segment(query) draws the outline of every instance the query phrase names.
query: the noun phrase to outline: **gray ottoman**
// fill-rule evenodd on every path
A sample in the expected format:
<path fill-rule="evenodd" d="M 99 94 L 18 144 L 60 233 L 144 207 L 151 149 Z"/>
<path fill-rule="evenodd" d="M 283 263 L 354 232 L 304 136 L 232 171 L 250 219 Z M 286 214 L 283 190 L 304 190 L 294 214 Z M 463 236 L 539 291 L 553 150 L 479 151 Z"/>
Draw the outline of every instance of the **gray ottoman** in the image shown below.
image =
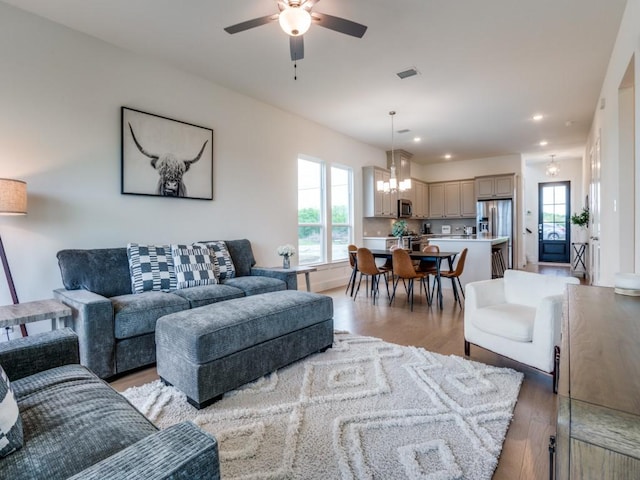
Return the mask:
<path fill-rule="evenodd" d="M 322 351 L 333 344 L 333 303 L 331 298 L 324 295 L 294 290 L 285 290 L 229 300 L 171 314 L 159 318 L 156 327 L 156 353 L 158 374 L 165 383 L 173 385 L 186 394 L 189 402 L 197 408 L 202 408 L 218 399 L 225 393 L 315 352 Z"/>

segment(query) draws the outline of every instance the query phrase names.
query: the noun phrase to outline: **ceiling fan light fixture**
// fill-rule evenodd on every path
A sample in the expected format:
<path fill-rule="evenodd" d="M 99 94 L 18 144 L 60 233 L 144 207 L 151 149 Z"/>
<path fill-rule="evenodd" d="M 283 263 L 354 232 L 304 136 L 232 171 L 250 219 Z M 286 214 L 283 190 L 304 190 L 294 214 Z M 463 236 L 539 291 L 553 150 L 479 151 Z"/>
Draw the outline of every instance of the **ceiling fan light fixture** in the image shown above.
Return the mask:
<path fill-rule="evenodd" d="M 311 15 L 307 10 L 298 6 L 299 7 L 289 7 L 284 9 L 279 15 L 278 19 L 280 25 L 284 32 L 291 36 L 300 36 L 307 32 L 311 24 Z"/>

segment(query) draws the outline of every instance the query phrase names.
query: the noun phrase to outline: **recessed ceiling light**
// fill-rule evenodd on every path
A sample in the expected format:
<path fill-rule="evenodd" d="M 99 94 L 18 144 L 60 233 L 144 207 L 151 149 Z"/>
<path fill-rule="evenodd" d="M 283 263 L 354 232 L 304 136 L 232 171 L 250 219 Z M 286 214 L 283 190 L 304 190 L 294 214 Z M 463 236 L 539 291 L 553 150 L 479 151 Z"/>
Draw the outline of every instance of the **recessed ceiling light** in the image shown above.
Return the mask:
<path fill-rule="evenodd" d="M 543 115 L 541 114 L 537 114 L 532 117 L 534 121 L 541 121 L 543 119 Z"/>
<path fill-rule="evenodd" d="M 417 143 L 421 141 L 421 137 L 414 137 L 413 141 Z"/>
<path fill-rule="evenodd" d="M 542 146 L 546 146 L 548 145 L 548 141 L 544 140 L 543 140 L 539 142 L 539 145 Z"/>
<path fill-rule="evenodd" d="M 446 159 L 451 159 L 452 157 L 452 155 L 450 154 L 445 154 L 444 157 Z"/>

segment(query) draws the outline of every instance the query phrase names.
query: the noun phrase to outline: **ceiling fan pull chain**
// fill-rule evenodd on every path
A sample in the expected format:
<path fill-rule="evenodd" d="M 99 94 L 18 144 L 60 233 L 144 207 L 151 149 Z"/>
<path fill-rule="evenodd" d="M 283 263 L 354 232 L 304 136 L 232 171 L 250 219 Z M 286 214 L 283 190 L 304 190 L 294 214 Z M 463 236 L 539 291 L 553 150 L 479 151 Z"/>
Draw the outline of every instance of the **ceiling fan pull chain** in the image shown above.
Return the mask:
<path fill-rule="evenodd" d="M 294 61 L 294 81 L 297 80 L 297 61 Z"/>

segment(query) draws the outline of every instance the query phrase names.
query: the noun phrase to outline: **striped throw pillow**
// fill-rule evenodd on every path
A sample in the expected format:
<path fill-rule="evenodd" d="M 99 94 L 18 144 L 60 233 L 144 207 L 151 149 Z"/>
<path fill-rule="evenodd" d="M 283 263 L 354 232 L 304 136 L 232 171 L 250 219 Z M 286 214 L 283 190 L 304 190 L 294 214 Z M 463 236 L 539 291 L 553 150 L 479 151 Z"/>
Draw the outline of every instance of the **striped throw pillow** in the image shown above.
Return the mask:
<path fill-rule="evenodd" d="M 16 400 L 8 378 L 0 365 L 0 458 L 4 457 L 22 447 L 23 443 L 23 433 L 22 424 Z"/>
<path fill-rule="evenodd" d="M 146 245 L 134 243 L 128 243 L 127 249 L 133 293 L 141 293 L 147 291 L 170 291 L 176 289 L 177 283 L 173 261 L 171 253 L 171 249 L 169 245 Z"/>
<path fill-rule="evenodd" d="M 223 281 L 226 279 L 235 277 L 236 273 L 234 264 L 230 254 L 224 241 L 214 241 L 210 242 L 193 244 L 196 246 L 205 247 L 213 251 L 217 261 L 218 267 L 218 280 Z"/>

